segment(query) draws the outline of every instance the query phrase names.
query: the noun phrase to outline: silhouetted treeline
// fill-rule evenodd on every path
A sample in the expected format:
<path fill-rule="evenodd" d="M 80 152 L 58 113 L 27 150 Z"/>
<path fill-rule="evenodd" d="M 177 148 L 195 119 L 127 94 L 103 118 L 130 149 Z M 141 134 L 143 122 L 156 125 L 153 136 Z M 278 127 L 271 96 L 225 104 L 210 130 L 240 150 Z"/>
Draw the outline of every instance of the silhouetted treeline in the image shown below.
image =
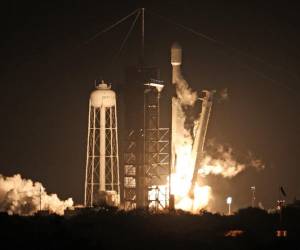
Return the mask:
<path fill-rule="evenodd" d="M 248 208 L 240 210 L 232 216 L 223 216 L 219 214 L 213 214 L 203 211 L 198 215 L 194 215 L 181 211 L 166 214 L 166 213 L 155 214 L 144 210 L 137 210 L 126 212 L 110 208 L 104 208 L 96 210 L 82 209 L 74 215 L 59 216 L 55 215 L 40 215 L 25 217 L 15 215 L 10 216 L 5 213 L 0 213 L 1 239 L 0 249 L 86 249 L 216 249 L 298 249 L 300 241 L 300 209 L 284 208 L 282 215 L 282 221 L 277 213 L 269 214 L 265 211 L 257 208 Z M 275 232 L 279 229 L 287 230 L 287 238 L 277 238 Z M 238 237 L 226 236 L 230 230 L 238 231 Z"/>

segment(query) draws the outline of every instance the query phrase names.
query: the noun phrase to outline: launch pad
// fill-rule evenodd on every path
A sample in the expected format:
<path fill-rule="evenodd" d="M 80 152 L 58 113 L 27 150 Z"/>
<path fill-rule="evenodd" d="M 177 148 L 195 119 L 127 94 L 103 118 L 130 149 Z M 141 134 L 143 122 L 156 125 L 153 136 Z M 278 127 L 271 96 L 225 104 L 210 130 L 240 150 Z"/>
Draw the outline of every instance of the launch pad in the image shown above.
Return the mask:
<path fill-rule="evenodd" d="M 93 91 L 90 98 L 89 125 L 86 168 L 85 195 L 85 206 L 94 206 L 104 202 L 121 207 L 127 210 L 136 208 L 173 209 L 177 207 L 182 208 L 188 206 L 192 209 L 200 207 L 199 196 L 207 196 L 209 190 L 201 188 L 197 183 L 198 171 L 202 160 L 205 140 L 212 104 L 214 91 L 204 91 L 204 97 L 198 98 L 197 93 L 191 90 L 181 73 L 182 57 L 182 49 L 178 43 L 174 43 L 171 49 L 172 83 L 167 85 L 159 79 L 159 68 L 146 66 L 144 60 L 144 8 L 138 11 L 137 17 L 142 13 L 142 50 L 140 63 L 136 66 L 127 68 L 124 88 L 117 95 L 103 82 Z M 170 120 L 163 126 L 161 122 L 162 115 L 161 110 L 161 97 L 166 86 L 173 86 L 177 93 L 173 97 L 169 96 L 169 103 L 171 111 Z M 201 112 L 198 119 L 195 119 L 191 130 L 185 129 L 185 108 L 197 105 L 201 101 Z M 195 194 L 198 200 L 197 205 L 194 204 Z M 164 113 L 164 120 L 168 120 Z M 118 109 L 115 107 L 118 102 Z"/>
<path fill-rule="evenodd" d="M 91 93 L 86 175 L 85 206 L 94 206 L 102 202 L 122 207 L 127 210 L 139 208 L 166 209 L 175 209 L 177 203 L 194 203 L 195 193 L 199 196 L 200 189 L 197 185 L 198 171 L 202 160 L 206 133 L 211 110 L 214 91 L 204 91 L 205 95 L 202 100 L 201 112 L 194 125 L 192 134 L 184 128 L 185 116 L 183 106 L 193 106 L 197 99 L 196 93 L 190 90 L 181 73 L 182 51 L 178 44 L 174 44 L 171 49 L 172 83 L 176 90 L 176 95 L 172 97 L 171 108 L 171 134 L 170 128 L 161 126 L 161 96 L 165 86 L 163 82 L 158 79 L 158 69 L 154 67 L 145 67 L 141 65 L 126 69 L 126 88 L 120 92 L 120 109 L 116 112 L 116 95 L 103 82 Z M 121 148 L 118 147 L 118 134 L 121 135 Z M 120 117 L 120 127 L 117 123 L 117 112 Z M 184 190 L 178 193 L 178 186 Z M 118 132 L 117 127 L 123 128 Z"/>

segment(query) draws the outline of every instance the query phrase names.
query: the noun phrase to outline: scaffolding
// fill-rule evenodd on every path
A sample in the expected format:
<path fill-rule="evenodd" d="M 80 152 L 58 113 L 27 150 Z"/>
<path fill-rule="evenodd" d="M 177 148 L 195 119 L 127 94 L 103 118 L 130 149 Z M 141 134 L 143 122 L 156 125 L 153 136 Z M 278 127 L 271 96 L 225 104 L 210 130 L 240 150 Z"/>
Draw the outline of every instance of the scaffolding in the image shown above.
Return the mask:
<path fill-rule="evenodd" d="M 164 86 L 158 81 L 152 81 L 149 83 L 144 84 L 144 97 L 143 102 L 144 106 L 143 115 L 143 128 L 139 129 L 131 129 L 127 131 L 126 135 L 124 157 L 124 201 L 125 209 L 157 207 L 166 208 L 168 205 L 168 190 L 164 192 L 165 199 L 159 199 L 160 185 L 166 185 L 168 182 L 168 177 L 170 173 L 169 162 L 170 159 L 169 154 L 170 149 L 169 128 L 164 128 L 160 127 L 160 94 Z M 148 195 L 153 191 L 158 193 L 154 198 Z"/>

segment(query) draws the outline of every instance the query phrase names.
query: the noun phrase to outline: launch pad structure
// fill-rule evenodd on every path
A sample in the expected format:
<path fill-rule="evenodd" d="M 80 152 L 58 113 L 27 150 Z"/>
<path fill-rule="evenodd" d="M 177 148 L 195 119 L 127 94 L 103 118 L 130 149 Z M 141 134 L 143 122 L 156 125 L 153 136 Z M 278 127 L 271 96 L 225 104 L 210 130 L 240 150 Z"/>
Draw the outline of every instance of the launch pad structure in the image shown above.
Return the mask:
<path fill-rule="evenodd" d="M 144 208 L 148 208 L 153 207 L 162 209 L 166 208 L 170 209 L 174 209 L 174 202 L 171 188 L 172 174 L 176 172 L 176 162 L 177 158 L 176 143 L 176 137 L 180 130 L 177 126 L 178 122 L 182 113 L 180 100 L 176 97 L 172 97 L 172 103 L 171 124 L 172 134 L 169 128 L 160 127 L 160 97 L 164 86 L 162 82 L 153 80 L 158 74 L 158 68 L 132 67 L 127 72 L 127 83 L 132 88 L 126 88 L 124 103 L 127 111 L 125 120 L 126 128 L 126 132 L 123 163 L 124 169 L 124 192 L 123 203 L 125 209 Z M 201 99 L 201 112 L 194 128 L 194 138 L 191 152 L 193 172 L 189 193 L 190 198 L 194 199 L 194 189 L 197 182 L 198 173 L 203 157 L 205 141 L 213 100 L 214 91 L 203 90 L 204 95 Z M 175 43 L 171 49 L 172 83 L 175 85 L 184 80 L 181 73 L 182 55 L 182 50 L 179 44 Z M 159 186 L 163 186 L 166 190 L 161 190 Z M 133 101 L 131 97 L 135 97 Z M 163 198 L 159 191 L 163 194 Z"/>
<path fill-rule="evenodd" d="M 151 76 L 156 76 L 157 72 L 157 68 L 131 68 L 128 72 L 128 80 L 137 84 L 136 90 L 140 94 L 134 95 L 128 92 L 128 99 L 125 92 L 125 105 L 130 114 L 126 113 L 127 119 L 124 146 L 124 156 L 123 160 L 124 170 L 124 195 L 123 200 L 125 209 L 142 208 L 147 208 L 151 205 L 157 207 L 166 208 L 168 205 L 168 196 L 163 203 L 160 199 L 149 196 L 149 192 L 156 193 L 156 197 L 160 191 L 158 186 L 165 184 L 170 173 L 170 166 L 169 162 L 170 156 L 170 142 L 169 128 L 160 127 L 160 102 L 161 92 L 164 86 L 162 82 L 152 79 Z M 133 102 L 130 96 L 137 96 L 141 96 Z M 133 79 L 138 76 L 138 81 Z"/>
<path fill-rule="evenodd" d="M 170 126 L 163 127 L 161 121 L 161 97 L 165 84 L 159 80 L 159 69 L 155 67 L 146 67 L 144 61 L 144 9 L 140 9 L 127 16 L 124 20 L 137 12 L 137 17 L 142 13 L 142 55 L 139 65 L 126 68 L 125 88 L 120 93 L 120 102 L 122 110 L 116 108 L 116 97 L 115 92 L 109 89 L 108 85 L 103 82 L 92 93 L 90 98 L 86 169 L 84 205 L 92 207 L 104 201 L 110 205 L 116 205 L 127 210 L 139 208 L 146 209 L 150 208 L 159 209 L 173 209 L 175 202 L 171 187 L 171 176 L 176 170 L 176 144 L 174 139 L 177 132 L 177 116 L 181 111 L 180 103 L 176 96 L 172 98 L 172 112 Z M 203 91 L 206 95 L 201 99 L 202 103 L 200 117 L 194 129 L 195 133 L 192 148 L 193 167 L 194 171 L 189 194 L 192 199 L 193 189 L 197 180 L 198 171 L 203 155 L 204 146 L 214 91 Z M 172 81 L 173 85 L 185 79 L 181 76 L 182 51 L 180 45 L 174 43 L 171 49 Z M 123 117 L 119 120 L 121 127 L 117 120 L 117 111 Z M 121 137 L 121 146 L 119 150 L 118 137 L 119 133 Z M 117 127 L 122 128 L 118 133 Z M 162 186 L 166 190 L 161 190 Z"/>

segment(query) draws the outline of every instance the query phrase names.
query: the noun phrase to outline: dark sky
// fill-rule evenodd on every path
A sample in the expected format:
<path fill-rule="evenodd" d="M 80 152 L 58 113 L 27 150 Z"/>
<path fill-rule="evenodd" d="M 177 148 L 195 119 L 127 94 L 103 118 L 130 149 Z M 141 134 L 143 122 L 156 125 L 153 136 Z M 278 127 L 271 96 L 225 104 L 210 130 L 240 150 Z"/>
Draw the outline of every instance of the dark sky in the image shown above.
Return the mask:
<path fill-rule="evenodd" d="M 221 4 L 213 1 L 152 1 L 141 3 L 129 1 L 61 1 L 11 1 L 1 7 L 1 38 L 0 155 L 0 174 L 7 175 L 21 173 L 24 177 L 43 182 L 48 191 L 57 193 L 62 198 L 73 197 L 77 203 L 82 202 L 83 194 L 89 92 L 93 89 L 94 80 L 102 76 L 117 87 L 123 84 L 125 66 L 136 64 L 140 43 L 138 29 L 134 30 L 117 60 L 113 60 L 132 22 L 133 17 L 111 31 L 89 42 L 84 43 L 98 32 L 139 7 L 146 7 L 146 63 L 161 67 L 161 77 L 168 85 L 171 78 L 171 69 L 169 61 L 170 45 L 175 41 L 180 42 L 184 50 L 184 75 L 195 90 L 206 88 L 219 90 L 227 88 L 230 98 L 226 103 L 215 103 L 207 138 L 213 138 L 222 143 L 229 143 L 239 155 L 251 151 L 266 164 L 266 170 L 259 172 L 249 169 L 232 180 L 220 181 L 224 184 L 214 189 L 221 194 L 232 194 L 239 205 L 247 206 L 250 202 L 250 186 L 257 185 L 257 199 L 267 207 L 273 206 L 279 195 L 278 187 L 283 185 L 291 202 L 296 195 L 300 199 L 299 170 L 300 141 L 299 94 L 300 40 L 298 14 L 300 10 L 297 5 L 282 3 L 277 5 L 268 1 L 259 3 L 240 1 L 234 4 L 227 1 Z M 176 22 L 214 38 L 225 45 L 216 44 L 169 23 L 150 13 L 157 13 Z"/>

